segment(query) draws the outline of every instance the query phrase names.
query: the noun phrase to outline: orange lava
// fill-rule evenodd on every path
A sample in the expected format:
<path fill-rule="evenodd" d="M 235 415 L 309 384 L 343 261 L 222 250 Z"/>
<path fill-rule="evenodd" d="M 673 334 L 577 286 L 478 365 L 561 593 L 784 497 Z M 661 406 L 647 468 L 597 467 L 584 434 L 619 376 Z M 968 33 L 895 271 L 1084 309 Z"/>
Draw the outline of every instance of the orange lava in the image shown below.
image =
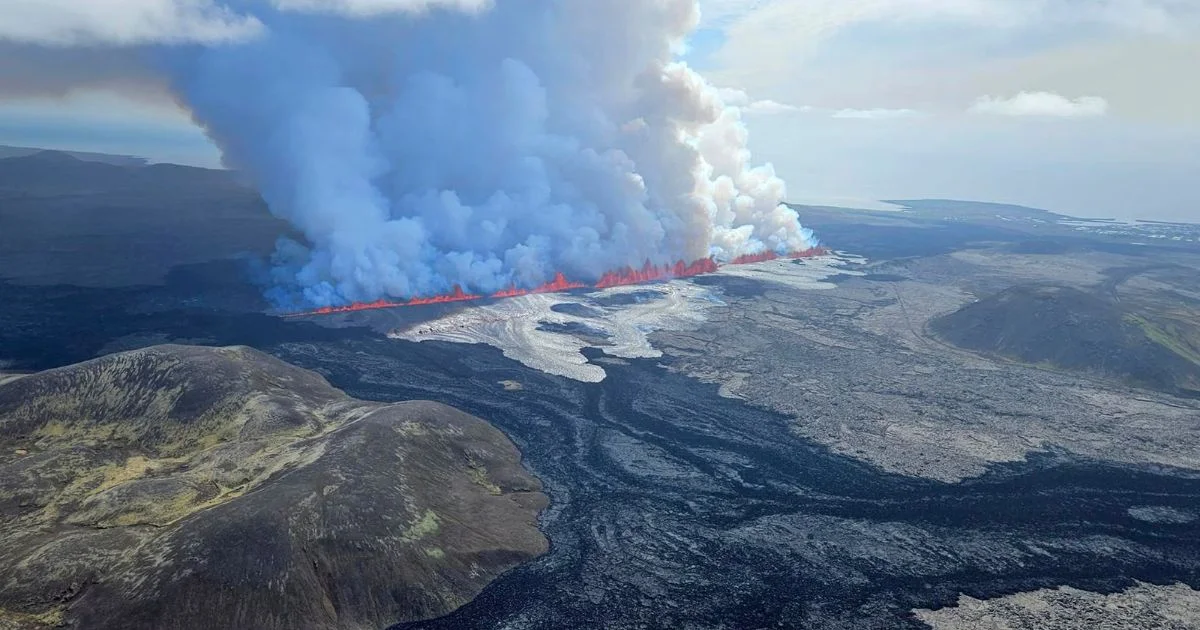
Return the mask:
<path fill-rule="evenodd" d="M 356 303 L 340 306 L 329 306 L 323 307 L 310 311 L 298 314 L 296 315 L 321 315 L 354 312 L 387 308 L 404 305 L 401 303 L 388 301 L 381 299 L 374 302 L 366 303 Z"/>
<path fill-rule="evenodd" d="M 782 258 L 800 259 L 817 257 L 829 254 L 830 250 L 823 247 L 815 247 L 807 249 L 793 252 L 784 255 L 780 255 L 773 251 L 767 251 L 756 254 L 747 254 L 733 259 L 728 263 L 734 265 L 749 264 L 765 262 Z"/>
<path fill-rule="evenodd" d="M 412 306 L 451 303 L 482 299 L 482 295 L 466 294 L 458 285 L 454 285 L 453 293 L 425 298 L 419 297 L 413 298 L 406 302 L 390 301 L 382 299 L 367 303 L 354 303 L 347 305 L 322 307 L 314 310 L 291 314 L 289 316 L 325 315 L 329 314 L 347 313 L 383 309 L 405 306 Z"/>
<path fill-rule="evenodd" d="M 676 263 L 671 273 L 672 277 L 689 277 L 716 272 L 719 267 L 715 260 L 711 258 L 705 258 L 694 262 L 690 265 L 684 265 L 682 261 Z"/>
<path fill-rule="evenodd" d="M 531 289 L 522 289 L 515 286 L 495 292 L 488 297 L 497 299 L 515 297 L 532 294 L 565 292 L 572 289 L 591 288 L 599 289 L 647 283 L 674 278 L 683 278 L 716 272 L 720 266 L 713 258 L 704 258 L 689 264 L 679 261 L 672 265 L 656 266 L 647 261 L 641 269 L 628 268 L 607 272 L 594 285 L 568 280 L 562 272 L 557 273 L 552 281 Z M 465 293 L 460 286 L 455 285 L 451 293 L 429 297 L 415 297 L 407 301 L 389 301 L 383 299 L 368 303 L 356 303 L 340 306 L 330 306 L 287 315 L 291 317 L 345 313 L 409 306 L 431 305 L 480 300 L 485 296 Z M 737 265 L 764 262 L 781 258 L 811 258 L 829 254 L 831 250 L 821 247 L 817 247 L 782 255 L 771 251 L 737 257 L 728 263 Z"/>
<path fill-rule="evenodd" d="M 748 254 L 737 257 L 731 260 L 729 264 L 736 265 L 759 263 L 774 260 L 780 257 L 779 255 L 773 251 L 766 251 L 758 254 Z"/>
<path fill-rule="evenodd" d="M 415 297 L 403 304 L 407 306 L 429 305 L 468 301 L 482 299 L 482 295 L 468 294 L 464 293 L 460 286 L 455 285 L 452 292 L 453 293 L 429 297 Z"/>
<path fill-rule="evenodd" d="M 717 263 L 711 258 L 704 258 L 689 264 L 680 261 L 672 265 L 656 266 L 647 261 L 641 269 L 626 268 L 621 270 L 612 271 L 605 273 L 593 287 L 599 289 L 628 285 L 641 284 L 666 279 L 688 277 L 715 272 L 718 268 Z"/>
<path fill-rule="evenodd" d="M 521 289 L 514 286 L 494 293 L 489 297 L 496 298 L 503 298 L 516 297 L 531 294 L 564 292 L 572 289 L 585 288 L 589 287 L 585 283 L 569 281 L 562 272 L 558 272 L 553 280 L 532 289 Z"/>
<path fill-rule="evenodd" d="M 823 247 L 815 247 L 794 252 L 788 254 L 787 257 L 794 259 L 813 258 L 827 255 L 831 253 L 830 249 Z"/>

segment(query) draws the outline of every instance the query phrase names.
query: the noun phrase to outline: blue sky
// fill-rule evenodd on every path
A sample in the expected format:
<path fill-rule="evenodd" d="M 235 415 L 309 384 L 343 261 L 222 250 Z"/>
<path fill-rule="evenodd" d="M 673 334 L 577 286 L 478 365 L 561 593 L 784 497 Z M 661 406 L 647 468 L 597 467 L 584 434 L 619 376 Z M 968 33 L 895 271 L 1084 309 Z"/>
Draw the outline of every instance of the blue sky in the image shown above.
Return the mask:
<path fill-rule="evenodd" d="M 1200 221 L 1200 188 L 1192 183 L 1200 169 L 1200 82 L 1195 80 L 1195 60 L 1200 58 L 1200 2 L 1189 0 L 702 0 L 703 21 L 690 41 L 686 60 L 743 107 L 756 160 L 771 162 L 787 182 L 792 201 L 851 203 L 878 198 L 951 197 L 1028 204 L 1079 215 Z M 33 89 L 0 94 L 0 143 L 137 154 L 156 159 L 216 167 L 220 153 L 169 98 L 140 90 L 133 99 L 125 88 L 84 81 L 73 84 L 73 91 Z M 176 0 L 98 0 L 85 8 L 113 16 L 111 37 L 133 42 L 162 27 L 122 16 L 120 11 L 141 1 L 164 5 Z M 76 25 L 40 25 L 41 14 L 0 26 L 0 40 L 52 36 Z M 255 25 L 229 21 L 228 16 L 203 15 L 186 24 L 189 37 L 220 38 L 231 29 L 252 30 Z M 92 15 L 81 9 L 71 19 L 100 19 Z M 351 5 L 370 7 L 366 0 L 344 0 Z M 0 79 L 9 70 L 0 58 Z"/>
<path fill-rule="evenodd" d="M 726 41 L 724 29 L 711 26 L 699 29 L 689 38 L 687 52 L 684 56 L 689 65 L 701 72 L 713 67 L 713 55 L 719 51 Z"/>

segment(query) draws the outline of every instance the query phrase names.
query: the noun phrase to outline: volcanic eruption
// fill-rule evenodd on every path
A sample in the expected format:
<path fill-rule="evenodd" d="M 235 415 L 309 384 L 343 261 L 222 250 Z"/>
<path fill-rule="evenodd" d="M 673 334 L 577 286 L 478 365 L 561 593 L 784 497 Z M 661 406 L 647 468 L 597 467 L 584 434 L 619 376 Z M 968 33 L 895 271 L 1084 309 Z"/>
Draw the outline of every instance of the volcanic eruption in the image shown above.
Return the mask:
<path fill-rule="evenodd" d="M 496 0 L 467 7 L 452 3 L 425 11 L 340 12 L 287 10 L 284 5 L 233 4 L 262 22 L 266 33 L 245 43 L 172 49 L 166 57 L 172 86 L 224 151 L 225 162 L 253 176 L 273 212 L 295 224 L 307 242 L 281 244 L 275 259 L 273 298 L 283 307 L 332 306 L 379 300 L 452 299 L 533 290 L 569 280 L 592 286 L 686 274 L 693 261 L 730 262 L 748 253 L 801 251 L 816 244 L 793 210 L 782 204 L 785 188 L 769 166 L 751 167 L 739 110 L 725 106 L 718 91 L 678 59 L 676 51 L 699 20 L 694 0 L 611 0 L 599 11 L 594 3 L 551 0 Z"/>
<path fill-rule="evenodd" d="M 565 292 L 577 289 L 600 289 L 648 283 L 677 278 L 685 278 L 716 272 L 720 266 L 711 256 L 685 265 L 681 260 L 670 266 L 655 266 L 647 261 L 641 269 L 628 268 L 607 272 L 593 285 L 569 280 L 559 271 L 553 280 L 531 289 L 512 287 L 498 291 L 487 297 L 495 299 L 513 298 L 532 294 Z M 465 294 L 457 284 L 450 293 L 427 297 L 416 297 L 406 301 L 394 301 L 382 299 L 371 302 L 357 302 L 289 313 L 288 317 L 335 314 L 413 306 L 420 306 L 479 300 L 485 296 Z M 756 263 L 779 259 L 779 255 L 771 253 L 744 255 L 728 262 L 735 265 Z M 827 255 L 829 250 L 822 247 L 814 247 L 787 254 L 787 258 L 796 259 L 811 258 Z"/>
<path fill-rule="evenodd" d="M 79 35 L 89 59 L 120 49 L 106 71 L 137 58 L 137 81 L 161 83 L 220 147 L 224 164 L 245 174 L 260 191 L 271 212 L 293 224 L 299 237 L 278 241 L 267 294 L 281 309 L 348 308 L 374 303 L 456 301 L 537 291 L 603 286 L 690 275 L 719 264 L 788 255 L 817 245 L 794 211 L 783 203 L 786 187 L 769 165 L 752 165 L 739 109 L 682 60 L 686 39 L 700 21 L 696 0 L 209 0 L 161 0 L 206 28 L 127 36 Z"/>

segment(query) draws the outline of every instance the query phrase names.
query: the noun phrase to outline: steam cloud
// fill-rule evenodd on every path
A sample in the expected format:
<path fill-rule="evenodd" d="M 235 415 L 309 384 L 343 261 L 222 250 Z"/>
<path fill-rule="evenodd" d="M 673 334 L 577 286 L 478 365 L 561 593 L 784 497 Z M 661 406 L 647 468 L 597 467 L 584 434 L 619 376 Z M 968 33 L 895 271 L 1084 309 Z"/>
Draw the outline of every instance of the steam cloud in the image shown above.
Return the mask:
<path fill-rule="evenodd" d="M 273 297 L 282 304 L 324 305 L 444 293 L 456 285 L 477 292 L 541 284 L 560 270 L 570 277 L 592 281 L 611 269 L 761 252 L 802 250 L 815 243 L 794 212 L 782 204 L 786 187 L 769 166 L 752 167 L 739 110 L 724 103 L 720 92 L 676 58 L 681 42 L 699 21 L 695 0 L 481 0 L 389 2 L 407 10 L 387 11 L 389 1 L 242 0 L 225 3 L 262 28 L 245 41 L 158 46 L 150 50 L 173 90 L 222 149 L 227 164 L 252 176 L 272 211 L 301 230 L 308 243 L 282 241 L 275 256 Z"/>

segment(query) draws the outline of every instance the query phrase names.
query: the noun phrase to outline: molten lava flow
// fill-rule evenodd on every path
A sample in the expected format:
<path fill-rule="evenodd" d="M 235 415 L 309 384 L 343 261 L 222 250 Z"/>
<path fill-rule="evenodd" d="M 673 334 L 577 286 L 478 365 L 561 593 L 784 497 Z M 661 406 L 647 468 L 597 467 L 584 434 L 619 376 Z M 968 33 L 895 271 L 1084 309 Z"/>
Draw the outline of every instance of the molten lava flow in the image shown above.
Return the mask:
<path fill-rule="evenodd" d="M 655 266 L 648 260 L 640 270 L 629 267 L 605 273 L 594 285 L 568 280 L 562 272 L 556 273 L 553 280 L 531 289 L 522 289 L 515 286 L 495 292 L 488 297 L 499 299 L 541 293 L 554 293 L 583 288 L 605 289 L 613 287 L 648 283 L 673 278 L 683 278 L 716 272 L 720 266 L 712 257 L 700 259 L 689 264 L 679 261 L 672 265 Z M 455 285 L 451 293 L 429 297 L 415 297 L 406 302 L 394 302 L 380 299 L 375 302 L 323 307 L 312 311 L 293 314 L 289 316 L 323 315 L 407 306 L 431 305 L 478 300 L 485 296 L 465 293 L 460 286 Z M 737 257 L 727 263 L 737 265 L 763 262 L 784 258 L 800 259 L 817 257 L 829 254 L 831 250 L 821 247 L 816 247 L 781 255 L 771 251 Z"/>
<path fill-rule="evenodd" d="M 307 315 L 310 314 L 319 315 L 354 312 L 387 308 L 404 305 L 402 303 L 392 302 L 381 299 L 374 302 L 368 303 L 356 303 L 340 306 L 326 306 L 303 314 Z"/>
<path fill-rule="evenodd" d="M 562 272 L 558 272 L 553 280 L 531 290 L 530 293 L 550 293 L 567 291 L 568 290 L 587 287 L 585 283 L 569 281 Z"/>
<path fill-rule="evenodd" d="M 731 260 L 729 264 L 736 265 L 749 264 L 765 262 L 777 259 L 780 256 L 773 251 L 765 251 L 757 254 L 748 254 L 740 256 Z"/>
<path fill-rule="evenodd" d="M 672 277 L 680 278 L 689 277 L 715 272 L 719 269 L 716 261 L 711 257 L 698 260 L 686 266 L 682 261 L 677 262 L 673 268 L 671 273 Z"/>
<path fill-rule="evenodd" d="M 766 251 L 756 254 L 747 254 L 731 260 L 729 264 L 737 265 L 759 263 L 778 259 L 782 257 L 794 259 L 813 258 L 829 254 L 831 250 L 821 247 L 816 247 L 788 253 L 782 256 L 773 251 Z"/>
<path fill-rule="evenodd" d="M 569 290 L 589 287 L 585 283 L 569 281 L 562 272 L 558 272 L 552 280 L 532 289 L 522 289 L 514 286 L 493 293 L 490 297 L 495 298 L 502 298 L 517 297 L 532 294 L 565 292 Z"/>
<path fill-rule="evenodd" d="M 593 287 L 601 289 L 619 286 L 647 283 L 662 279 L 666 275 L 664 271 L 647 261 L 640 271 L 630 267 L 605 273 Z"/>
<path fill-rule="evenodd" d="M 823 247 L 815 247 L 794 252 L 787 255 L 789 258 L 796 259 L 813 258 L 827 255 L 831 253 L 830 249 Z"/>
<path fill-rule="evenodd" d="M 689 264 L 680 261 L 672 265 L 655 266 L 647 260 L 642 269 L 638 270 L 631 268 L 609 272 L 603 275 L 593 288 L 601 289 L 629 285 L 647 283 L 665 279 L 689 277 L 714 272 L 718 269 L 717 263 L 711 258 L 704 258 Z"/>
<path fill-rule="evenodd" d="M 468 301 L 482 299 L 483 295 L 465 294 L 460 286 L 454 285 L 452 293 L 428 297 L 415 297 L 411 299 L 403 305 L 410 306 L 429 305 Z"/>
<path fill-rule="evenodd" d="M 521 289 L 514 286 L 495 292 L 489 297 L 498 299 L 505 298 L 518 297 L 530 294 L 530 291 L 525 289 Z"/>

